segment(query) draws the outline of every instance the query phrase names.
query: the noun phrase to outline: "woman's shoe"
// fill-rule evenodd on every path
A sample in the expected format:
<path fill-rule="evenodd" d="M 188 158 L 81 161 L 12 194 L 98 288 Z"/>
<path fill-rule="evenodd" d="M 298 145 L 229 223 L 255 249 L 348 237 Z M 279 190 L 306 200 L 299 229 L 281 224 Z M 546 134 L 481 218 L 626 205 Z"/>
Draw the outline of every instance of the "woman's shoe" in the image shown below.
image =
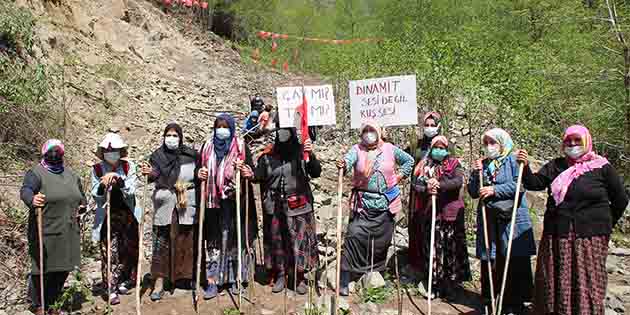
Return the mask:
<path fill-rule="evenodd" d="M 120 299 L 118 295 L 119 294 L 113 293 L 109 295 L 109 303 L 112 305 L 116 305 L 120 304 Z"/>
<path fill-rule="evenodd" d="M 164 293 L 164 278 L 160 277 L 156 279 L 154 284 L 153 291 L 150 296 L 151 301 L 160 301 Z"/>
<path fill-rule="evenodd" d="M 216 284 L 212 283 L 213 284 L 209 284 L 204 290 L 204 300 L 208 300 L 212 299 L 216 297 L 218 293 L 218 288 Z"/>
<path fill-rule="evenodd" d="M 122 295 L 128 295 L 130 290 L 134 286 L 131 281 L 125 281 L 121 283 L 118 288 L 118 293 Z"/>
<path fill-rule="evenodd" d="M 300 281 L 296 289 L 296 293 L 300 295 L 304 295 L 307 293 L 308 287 L 303 279 L 302 281 Z"/>
<path fill-rule="evenodd" d="M 284 273 L 282 273 L 277 276 L 273 287 L 272 290 L 273 293 L 279 293 L 283 291 L 285 287 L 285 278 Z"/>

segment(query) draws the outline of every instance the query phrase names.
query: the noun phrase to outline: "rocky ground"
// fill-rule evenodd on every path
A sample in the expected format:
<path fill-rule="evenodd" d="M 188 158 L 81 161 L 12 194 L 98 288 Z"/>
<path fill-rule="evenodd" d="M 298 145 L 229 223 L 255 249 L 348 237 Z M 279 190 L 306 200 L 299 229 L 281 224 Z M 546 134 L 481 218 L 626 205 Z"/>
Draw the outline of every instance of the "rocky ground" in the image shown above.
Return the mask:
<path fill-rule="evenodd" d="M 65 64 L 67 86 L 59 92 L 66 95 L 70 130 L 66 140 L 70 164 L 86 179 L 96 145 L 109 128 L 118 130 L 131 145 L 131 159 L 142 160 L 158 145 L 163 128 L 168 122 L 177 121 L 184 127 L 187 142 L 198 147 L 209 135 L 214 116 L 220 112 L 231 112 L 240 120 L 249 106 L 248 96 L 258 91 L 270 102 L 273 98 L 273 89 L 277 86 L 322 82 L 316 78 L 294 74 L 286 74 L 243 63 L 237 47 L 210 33 L 200 31 L 185 19 L 179 19 L 165 14 L 149 0 L 64 0 L 57 2 L 38 0 L 21 0 L 21 4 L 30 8 L 38 18 L 35 57 L 50 64 Z M 12 174 L 0 174 L 0 232 L 2 236 L 0 250 L 0 314 L 28 315 L 23 278 L 30 266 L 25 254 L 24 210 L 16 197 L 23 170 L 17 170 Z M 324 167 L 323 178 L 313 180 L 321 244 L 318 248 L 323 266 L 327 259 L 330 263 L 329 270 L 318 277 L 319 294 L 331 293 L 334 283 L 333 278 L 337 197 L 335 160 L 351 145 L 352 137 L 343 129 L 324 128 L 315 149 Z M 612 247 L 607 262 L 609 277 L 607 315 L 630 313 L 630 249 Z M 105 314 L 107 304 L 99 297 L 102 293 L 99 254 L 87 238 L 83 244 L 85 254 L 81 268 L 82 279 L 68 281 L 67 288 L 85 287 L 90 292 L 73 314 Z M 383 279 L 373 278 L 368 282 L 383 288 L 384 299 L 376 303 L 361 301 L 360 282 L 353 285 L 355 294 L 339 303 L 355 314 L 397 314 L 397 297 L 392 268 Z M 479 261 L 471 258 L 475 281 L 466 284 L 465 289 L 454 302 L 436 301 L 433 305 L 433 314 L 470 314 L 479 312 L 478 293 Z M 274 295 L 262 276 L 257 279 L 251 299 L 255 304 L 243 303 L 243 310 L 248 314 L 284 314 L 284 295 Z M 145 293 L 142 306 L 144 314 L 188 314 L 193 313 L 190 290 L 179 289 L 159 303 L 151 303 Z M 427 310 L 426 300 L 419 296 L 414 285 L 405 285 L 402 289 L 403 314 L 425 314 Z M 390 248 L 390 258 L 397 249 L 400 269 L 404 276 L 408 238 L 403 217 L 396 233 L 397 248 Z M 227 294 L 218 299 L 201 303 L 201 314 L 231 314 L 227 310 L 235 304 Z M 309 299 L 288 293 L 287 313 L 304 314 Z M 148 270 L 151 251 L 151 215 L 146 216 L 143 270 Z M 135 296 L 123 296 L 122 304 L 114 308 L 114 314 L 135 314 Z M 544 195 L 530 195 L 535 209 L 543 209 Z M 460 131 L 470 128 L 453 123 L 454 135 L 466 136 Z M 538 236 L 542 219 L 538 213 L 535 217 Z M 90 216 L 85 218 L 85 231 L 89 230 Z M 344 203 L 349 192 L 345 184 Z M 313 298 L 321 306 L 323 298 Z M 628 244 L 622 239 L 616 239 L 621 244 Z M 325 314 L 312 311 L 308 314 Z"/>

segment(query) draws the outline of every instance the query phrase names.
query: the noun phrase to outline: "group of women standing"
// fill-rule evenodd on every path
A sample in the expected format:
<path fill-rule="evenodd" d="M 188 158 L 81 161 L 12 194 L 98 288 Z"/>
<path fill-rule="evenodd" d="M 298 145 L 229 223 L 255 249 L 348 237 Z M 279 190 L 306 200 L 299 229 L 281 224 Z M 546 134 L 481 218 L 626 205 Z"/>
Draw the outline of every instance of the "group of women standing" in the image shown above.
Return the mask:
<path fill-rule="evenodd" d="M 224 288 L 239 295 L 238 278 L 247 285 L 256 255 L 255 239 L 258 235 L 257 212 L 252 183 L 260 183 L 263 225 L 264 265 L 270 271 L 274 294 L 293 287 L 300 294 L 306 294 L 305 274 L 318 267 L 315 209 L 310 180 L 321 176 L 322 168 L 310 139 L 301 143 L 296 128 L 280 128 L 276 117 L 275 141 L 254 159 L 248 147 L 238 136 L 234 119 L 225 113 L 216 118 L 212 135 L 198 152 L 184 144 L 182 127 L 171 123 L 164 130 L 162 144 L 140 168 L 140 174 L 156 185 L 152 197 L 154 209 L 153 219 L 152 300 L 161 300 L 166 289 L 178 286 L 182 279 L 189 283 L 199 271 L 205 299 L 212 299 Z M 606 159 L 593 152 L 591 136 L 586 128 L 573 125 L 563 136 L 563 157 L 553 160 L 536 172 L 529 169 L 527 151 L 516 151 L 508 133 L 501 129 L 490 129 L 482 137 L 486 157 L 473 163 L 467 187 L 471 197 L 480 199 L 477 212 L 476 255 L 482 261 L 481 284 L 483 301 L 491 310 L 493 299 L 501 290 L 501 280 L 505 272 L 509 280 L 502 300 L 505 313 L 523 314 L 525 303 L 534 301 L 541 314 L 603 314 L 606 282 L 605 264 L 609 235 L 629 202 L 621 180 Z M 360 141 L 335 164 L 345 174 L 352 173 L 351 215 L 340 259 L 341 269 L 340 294 L 349 295 L 348 282 L 368 272 L 386 270 L 388 250 L 396 227 L 395 218 L 402 208 L 401 182 L 410 177 L 412 190 L 409 217 L 409 268 L 421 283 L 433 271 L 431 298 L 454 299 L 463 282 L 472 279 L 466 239 L 463 193 L 465 171 L 441 131 L 442 116 L 430 111 L 423 118 L 424 134 L 417 144 L 418 150 L 409 153 L 384 140 L 381 129 L 375 122 L 365 122 L 360 130 Z M 42 315 L 60 294 L 68 272 L 80 264 L 78 215 L 84 212 L 86 201 L 79 178 L 63 165 L 64 146 L 59 140 L 50 140 L 42 148 L 42 161 L 26 174 L 20 197 L 30 209 L 29 234 L 32 263 L 33 308 Z M 134 164 L 126 159 L 127 146 L 118 134 L 109 133 L 98 146 L 96 153 L 100 160 L 92 169 L 92 194 L 96 202 L 96 216 L 92 238 L 100 242 L 103 256 L 103 278 L 110 291 L 109 302 L 119 304 L 118 294 L 127 294 L 134 284 L 138 252 L 138 228 L 142 211 L 134 202 L 139 177 Z M 524 169 L 522 179 L 525 189 L 547 190 L 549 195 L 535 278 L 531 266 L 531 257 L 537 253 L 526 199 L 522 193 L 516 198 L 518 176 L 521 165 Z M 44 271 L 38 268 L 36 209 L 44 210 Z M 45 272 L 46 299 L 42 302 L 37 295 L 40 272 Z M 435 229 L 431 228 L 433 199 L 437 210 Z M 513 230 L 513 243 L 507 271 L 508 242 Z M 197 228 L 200 211 L 204 211 L 201 234 Z M 195 262 L 200 254 L 205 264 L 197 271 Z M 105 223 L 109 214 L 111 223 L 109 235 Z M 199 253 L 196 244 L 200 239 L 205 244 Z M 516 200 L 516 217 L 512 219 L 512 209 Z M 237 227 L 237 210 L 243 220 Z M 428 244 L 433 235 L 435 240 L 433 248 Z M 239 229 L 243 239 L 237 243 Z"/>

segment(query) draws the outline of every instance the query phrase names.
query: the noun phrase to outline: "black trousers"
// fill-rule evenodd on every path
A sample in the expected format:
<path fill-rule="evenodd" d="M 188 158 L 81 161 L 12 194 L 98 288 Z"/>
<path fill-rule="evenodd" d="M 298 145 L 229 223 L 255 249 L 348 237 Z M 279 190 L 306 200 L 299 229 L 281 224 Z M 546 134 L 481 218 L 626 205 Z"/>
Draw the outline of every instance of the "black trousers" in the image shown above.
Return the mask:
<path fill-rule="evenodd" d="M 44 274 L 44 287 L 45 309 L 49 309 L 63 293 L 64 284 L 70 272 L 50 272 Z M 30 280 L 29 282 L 31 305 L 34 309 L 42 307 L 40 299 L 40 288 L 41 284 L 39 275 L 29 275 Z"/>

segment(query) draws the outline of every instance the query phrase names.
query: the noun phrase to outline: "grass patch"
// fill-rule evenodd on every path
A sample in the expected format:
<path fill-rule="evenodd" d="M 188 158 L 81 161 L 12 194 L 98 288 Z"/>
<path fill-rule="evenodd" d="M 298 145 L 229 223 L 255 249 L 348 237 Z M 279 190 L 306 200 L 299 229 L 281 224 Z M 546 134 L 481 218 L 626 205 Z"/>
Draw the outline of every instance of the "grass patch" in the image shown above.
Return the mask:
<path fill-rule="evenodd" d="M 360 298 L 362 303 L 366 303 L 383 304 L 387 302 L 389 295 L 390 297 L 393 289 L 386 287 L 382 287 L 378 288 L 362 288 L 359 293 Z"/>
<path fill-rule="evenodd" d="M 240 315 L 240 311 L 237 308 L 231 307 L 223 310 L 223 315 Z"/>
<path fill-rule="evenodd" d="M 116 80 L 120 83 L 126 81 L 128 77 L 128 70 L 126 66 L 119 64 L 107 63 L 105 64 L 101 64 L 96 66 L 96 74 L 101 77 L 104 77 Z"/>

